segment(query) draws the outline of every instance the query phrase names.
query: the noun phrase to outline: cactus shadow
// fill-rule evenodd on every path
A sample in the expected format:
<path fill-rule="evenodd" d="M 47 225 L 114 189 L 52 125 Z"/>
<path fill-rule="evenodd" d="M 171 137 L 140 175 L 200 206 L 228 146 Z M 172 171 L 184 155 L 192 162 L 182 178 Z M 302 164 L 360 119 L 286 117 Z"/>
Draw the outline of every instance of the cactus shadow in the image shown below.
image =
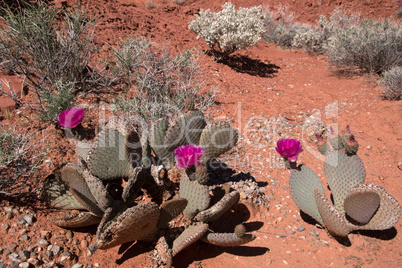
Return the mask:
<path fill-rule="evenodd" d="M 135 242 L 131 242 L 123 244 L 122 244 L 118 250 L 118 254 L 122 254 L 122 256 L 114 262 L 118 265 L 122 264 L 126 261 L 137 256 L 150 251 L 154 248 L 148 243 L 140 241 L 133 241 Z"/>
<path fill-rule="evenodd" d="M 220 247 L 209 244 L 202 242 L 196 243 L 190 246 L 186 249 L 181 252 L 173 258 L 173 263 L 175 268 L 183 268 L 190 267 L 195 262 L 217 257 L 218 256 L 224 253 L 226 253 L 237 256 L 246 257 L 252 257 L 261 256 L 269 252 L 270 250 L 269 248 L 256 246 L 257 247 L 249 246 L 225 247 Z"/>
<path fill-rule="evenodd" d="M 394 227 L 384 230 L 358 230 L 351 233 L 358 234 L 369 237 L 387 241 L 393 239 L 397 236 L 398 233 L 396 228 Z"/>

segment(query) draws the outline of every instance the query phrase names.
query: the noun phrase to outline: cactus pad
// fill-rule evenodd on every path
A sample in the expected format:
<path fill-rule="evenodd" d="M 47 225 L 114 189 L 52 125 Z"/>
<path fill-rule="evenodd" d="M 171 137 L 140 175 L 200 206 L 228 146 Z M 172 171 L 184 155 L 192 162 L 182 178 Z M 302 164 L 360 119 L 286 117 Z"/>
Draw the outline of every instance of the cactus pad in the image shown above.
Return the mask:
<path fill-rule="evenodd" d="M 201 158 L 201 161 L 204 162 L 212 158 L 215 158 L 224 153 L 228 151 L 235 146 L 238 140 L 238 133 L 228 122 L 222 121 L 215 121 L 204 128 L 201 134 L 199 144 L 205 152 Z"/>
<path fill-rule="evenodd" d="M 99 249 L 106 249 L 125 243 L 137 240 L 150 240 L 157 230 L 157 224 L 159 217 L 159 207 L 154 203 L 144 203 L 127 209 L 121 214 L 117 213 L 117 217 L 114 217 L 112 221 L 105 225 L 100 224 L 97 233 L 97 244 Z M 112 213 L 111 209 L 119 209 L 115 207 L 112 207 L 108 209 L 107 213 Z"/>
<path fill-rule="evenodd" d="M 324 169 L 327 181 L 332 193 L 334 200 L 335 207 L 338 209 L 340 213 L 344 213 L 344 205 L 343 203 L 350 189 L 351 189 L 357 185 L 364 183 L 366 175 L 364 164 L 358 155 L 348 156 L 345 152 L 336 150 L 327 154 L 326 159 L 324 165 Z"/>
<path fill-rule="evenodd" d="M 191 181 L 185 172 L 182 172 L 182 175 L 180 183 L 180 197 L 188 200 L 188 203 L 184 211 L 184 215 L 187 217 L 192 217 L 200 211 L 202 211 L 208 208 L 210 202 L 210 198 L 208 186 L 199 184 L 197 181 Z"/>
<path fill-rule="evenodd" d="M 323 224 L 323 221 L 317 207 L 317 204 L 315 199 L 314 192 L 317 188 L 321 193 L 324 193 L 324 188 L 317 174 L 313 170 L 306 166 L 302 164 L 298 169 L 294 169 L 290 172 L 289 183 L 290 193 L 294 201 L 299 208 L 304 212 L 315 219 L 315 220 L 321 224 Z"/>
<path fill-rule="evenodd" d="M 185 208 L 186 207 L 188 202 L 187 199 L 181 198 L 176 198 L 163 203 L 160 207 L 160 215 L 158 223 L 158 228 L 163 228 L 167 226 L 169 222 L 175 218 L 181 213 L 182 213 Z"/>
<path fill-rule="evenodd" d="M 380 186 L 372 184 L 362 184 L 352 189 L 348 195 L 345 201 L 345 209 L 347 214 L 352 217 L 352 216 L 357 217 L 350 209 L 350 202 L 356 199 L 356 195 L 360 196 L 364 193 L 368 193 L 371 197 L 371 193 L 376 193 L 380 198 L 380 204 L 377 211 L 376 211 L 367 224 L 363 225 L 353 226 L 353 229 L 366 230 L 383 230 L 388 229 L 395 225 L 398 221 L 401 214 L 401 207 L 399 203 L 393 196 L 386 192 L 384 188 Z"/>
<path fill-rule="evenodd" d="M 64 213 L 60 215 L 49 217 L 49 221 L 58 226 L 64 228 L 73 228 L 89 226 L 97 224 L 101 221 L 101 217 L 95 215 L 89 212 L 74 212 L 70 213 Z"/>
<path fill-rule="evenodd" d="M 360 191 L 354 188 L 355 190 L 349 192 L 344 202 L 344 207 L 346 215 L 359 224 L 367 224 L 373 216 L 377 211 L 380 205 L 380 196 L 376 192 L 372 191 Z"/>
<path fill-rule="evenodd" d="M 153 123 L 150 130 L 149 137 L 149 143 L 155 153 L 162 162 L 167 169 L 171 169 L 174 165 L 175 158 L 173 152 L 168 150 L 164 144 L 165 135 L 169 125 L 168 119 L 162 118 Z"/>
<path fill-rule="evenodd" d="M 82 174 L 82 175 L 85 180 L 87 185 L 99 208 L 100 208 L 104 211 L 105 209 L 109 207 L 113 199 L 107 191 L 106 188 L 100 180 L 94 176 L 90 174 L 88 170 L 85 170 Z"/>
<path fill-rule="evenodd" d="M 127 148 L 126 144 L 134 144 L 140 140 L 136 132 L 131 132 L 125 136 L 117 130 L 112 128 L 106 128 L 98 134 L 95 143 L 95 148 L 88 153 L 87 164 L 91 174 L 102 180 L 109 180 L 119 178 L 127 178 L 133 168 L 130 162 L 130 159 L 137 155 L 141 156 L 141 148 L 137 151 L 133 148 Z"/>
<path fill-rule="evenodd" d="M 207 233 L 201 238 L 202 240 L 203 241 L 214 245 L 226 247 L 233 247 L 242 245 L 248 243 L 252 241 L 257 237 L 251 234 L 245 234 L 241 237 L 238 236 L 234 233 Z"/>
<path fill-rule="evenodd" d="M 53 207 L 61 209 L 77 209 L 81 210 L 86 208 L 78 201 L 75 198 L 69 190 L 69 187 L 62 182 L 55 176 L 54 172 L 46 178 L 43 187 L 42 198 L 47 202 Z"/>
<path fill-rule="evenodd" d="M 192 110 L 183 115 L 177 116 L 173 121 L 173 122 L 168 129 L 165 136 L 164 143 L 169 151 L 174 151 L 178 147 L 182 145 L 193 144 L 198 144 L 202 131 L 206 125 L 206 121 L 202 112 L 198 110 Z"/>
<path fill-rule="evenodd" d="M 190 226 L 186 229 L 174 240 L 172 250 L 172 256 L 176 255 L 181 251 L 189 246 L 198 240 L 207 232 L 208 228 L 208 224 L 204 223 L 198 223 L 200 224 Z"/>
<path fill-rule="evenodd" d="M 325 195 L 325 194 L 317 189 L 314 192 L 317 205 L 319 211 L 323 220 L 324 225 L 329 232 L 334 235 L 343 237 L 348 235 L 351 230 L 346 220 L 345 216 L 340 213 L 331 202 Z"/>
<path fill-rule="evenodd" d="M 240 195 L 238 191 L 234 191 L 227 194 L 220 200 L 214 205 L 210 208 L 206 210 L 202 211 L 196 215 L 195 220 L 205 222 L 214 221 L 216 220 L 227 211 L 234 205 L 238 203 L 240 199 Z"/>

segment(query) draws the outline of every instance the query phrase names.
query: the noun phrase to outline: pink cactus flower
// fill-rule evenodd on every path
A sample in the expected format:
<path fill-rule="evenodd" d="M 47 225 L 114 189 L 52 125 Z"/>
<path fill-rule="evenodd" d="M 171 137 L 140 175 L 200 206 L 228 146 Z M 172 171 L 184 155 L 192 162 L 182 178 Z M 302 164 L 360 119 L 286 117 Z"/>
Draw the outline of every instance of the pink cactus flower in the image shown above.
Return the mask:
<path fill-rule="evenodd" d="M 73 107 L 75 108 L 68 109 L 64 111 L 57 117 L 58 123 L 61 127 L 72 128 L 74 128 L 79 125 L 82 121 L 84 116 L 84 112 L 82 108 L 78 107 Z"/>
<path fill-rule="evenodd" d="M 186 168 L 199 165 L 201 156 L 205 153 L 201 146 L 191 145 L 187 145 L 185 146 L 180 146 L 176 149 L 174 151 L 176 158 L 178 165 L 177 163 L 177 168 Z"/>
<path fill-rule="evenodd" d="M 288 159 L 289 162 L 296 162 L 297 160 L 297 155 L 302 152 L 303 152 L 302 146 L 300 141 L 293 139 L 282 139 L 277 142 L 277 144 L 276 151 L 283 157 Z"/>

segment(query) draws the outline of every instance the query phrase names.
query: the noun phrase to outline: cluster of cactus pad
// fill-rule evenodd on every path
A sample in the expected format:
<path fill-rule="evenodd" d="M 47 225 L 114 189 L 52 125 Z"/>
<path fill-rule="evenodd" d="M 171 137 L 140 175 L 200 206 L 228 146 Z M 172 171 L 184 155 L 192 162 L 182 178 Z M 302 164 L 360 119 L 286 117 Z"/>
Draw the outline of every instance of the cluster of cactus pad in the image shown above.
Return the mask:
<path fill-rule="evenodd" d="M 185 111 L 169 120 L 164 118 L 153 123 L 148 131 L 139 117 L 124 118 L 112 118 L 99 132 L 94 141 L 82 141 L 77 146 L 77 161 L 66 163 L 57 168 L 46 178 L 43 190 L 43 196 L 52 207 L 69 210 L 49 218 L 55 225 L 66 228 L 82 227 L 98 224 L 96 236 L 98 249 L 106 249 L 128 242 L 137 240 L 158 242 L 156 247 L 161 265 L 170 267 L 172 257 L 191 244 L 199 239 L 216 245 L 227 246 L 235 246 L 246 243 L 254 239 L 254 235 L 246 234 L 244 226 L 238 226 L 234 233 L 210 233 L 208 222 L 215 220 L 239 201 L 240 193 L 227 187 L 225 196 L 211 207 L 208 183 L 208 164 L 210 160 L 228 151 L 237 143 L 238 133 L 229 123 L 222 121 L 207 123 L 202 112 L 187 106 Z M 183 169 L 180 185 L 180 196 L 163 202 L 161 195 L 164 185 L 160 183 L 162 174 L 167 174 L 166 170 L 175 167 L 174 149 L 185 144 L 198 144 L 204 151 L 200 166 L 192 169 Z M 182 213 L 190 219 L 186 227 L 182 233 L 173 239 L 169 231 L 169 222 Z M 139 195 L 143 193 L 144 189 L 153 199 L 149 202 L 143 202 Z"/>
<path fill-rule="evenodd" d="M 325 194 L 324 188 L 317 174 L 311 169 L 305 165 L 301 165 L 296 168 L 291 170 L 289 180 L 290 192 L 293 199 L 297 206 L 304 212 L 313 218 L 328 230 L 328 232 L 337 237 L 345 237 L 354 230 L 385 230 L 394 226 L 397 222 L 401 214 L 401 207 L 397 200 L 387 192 L 383 187 L 372 184 L 365 184 L 366 173 L 364 165 L 360 157 L 356 154 L 359 147 L 355 138 L 351 133 L 348 126 L 343 136 L 336 135 L 331 128 L 331 133 L 330 142 L 332 149 L 323 138 L 317 135 L 318 144 L 318 148 L 321 153 L 325 155 L 324 170 L 327 181 L 333 197 L 334 203 L 333 204 Z"/>

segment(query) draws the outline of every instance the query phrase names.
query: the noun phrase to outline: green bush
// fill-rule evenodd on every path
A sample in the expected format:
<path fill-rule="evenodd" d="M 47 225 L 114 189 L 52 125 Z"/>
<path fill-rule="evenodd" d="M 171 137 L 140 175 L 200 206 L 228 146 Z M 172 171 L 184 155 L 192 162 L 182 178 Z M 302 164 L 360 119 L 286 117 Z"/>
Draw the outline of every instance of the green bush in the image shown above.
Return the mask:
<path fill-rule="evenodd" d="M 263 36 L 263 40 L 267 42 L 271 42 L 276 44 L 281 47 L 288 48 L 293 47 L 293 41 L 296 35 L 299 35 L 310 30 L 311 28 L 309 25 L 296 23 L 293 19 L 294 17 L 294 13 L 289 11 L 289 7 L 280 5 L 277 11 L 272 11 L 268 8 L 264 14 L 264 26 L 266 30 Z"/>
<path fill-rule="evenodd" d="M 6 91 L 0 87 L 0 92 L 10 97 L 18 104 L 35 111 L 54 122 L 54 116 L 47 116 L 48 108 L 53 109 L 56 104 L 47 102 L 55 99 L 51 96 L 61 95 L 56 92 L 59 83 L 67 85 L 72 94 L 78 91 L 89 91 L 109 84 L 108 77 L 102 75 L 101 71 L 90 67 L 96 49 L 94 45 L 92 27 L 94 22 L 83 9 L 77 8 L 73 11 L 67 10 L 60 12 L 53 7 L 40 1 L 34 5 L 25 4 L 23 8 L 15 10 L 8 8 L 2 8 L 4 21 L 0 28 L 0 70 L 15 74 L 21 78 L 28 87 L 32 89 L 36 97 L 36 101 L 32 103 L 26 103 L 16 95 Z"/>
<path fill-rule="evenodd" d="M 127 113 L 138 114 L 150 121 L 170 114 L 177 110 L 183 108 L 186 97 L 195 98 L 199 109 L 204 110 L 213 103 L 213 93 L 202 96 L 198 94 L 199 88 L 199 68 L 197 62 L 197 57 L 189 50 L 185 50 L 182 54 L 172 55 L 170 50 L 164 45 L 159 46 L 153 45 L 144 38 L 136 36 L 124 41 L 119 47 L 114 50 L 114 59 L 111 64 L 114 75 L 129 88 L 133 89 L 135 93 L 131 96 L 123 96 L 119 97 L 115 100 L 114 113 Z"/>
<path fill-rule="evenodd" d="M 383 77 L 380 82 L 381 84 L 384 88 L 383 94 L 386 99 L 395 100 L 401 100 L 402 98 L 402 68 L 401 66 L 397 66 L 385 72 Z"/>
<path fill-rule="evenodd" d="M 361 17 L 357 14 L 351 14 L 349 15 L 336 9 L 329 19 L 322 15 L 318 21 L 318 26 L 313 26 L 307 31 L 302 32 L 298 32 L 293 39 L 292 46 L 298 48 L 302 48 L 310 53 L 315 53 L 322 54 L 326 52 L 328 45 L 329 39 L 338 33 L 338 32 L 353 26 L 358 25 Z"/>
<path fill-rule="evenodd" d="M 189 23 L 189 28 L 197 34 L 197 39 L 202 38 L 213 51 L 227 55 L 236 51 L 253 46 L 260 40 L 264 31 L 262 7 L 241 8 L 236 10 L 234 5 L 230 3 L 224 3 L 222 12 L 214 13 L 209 10 L 202 10 L 201 8 L 199 15 L 196 15 L 194 20 Z"/>
<path fill-rule="evenodd" d="M 366 72 L 379 74 L 390 69 L 394 66 L 402 66 L 402 26 L 390 20 L 379 21 L 366 19 L 362 19 L 358 25 L 353 25 L 337 31 L 329 40 L 326 52 L 331 63 L 340 68 L 352 68 L 356 67 Z"/>

